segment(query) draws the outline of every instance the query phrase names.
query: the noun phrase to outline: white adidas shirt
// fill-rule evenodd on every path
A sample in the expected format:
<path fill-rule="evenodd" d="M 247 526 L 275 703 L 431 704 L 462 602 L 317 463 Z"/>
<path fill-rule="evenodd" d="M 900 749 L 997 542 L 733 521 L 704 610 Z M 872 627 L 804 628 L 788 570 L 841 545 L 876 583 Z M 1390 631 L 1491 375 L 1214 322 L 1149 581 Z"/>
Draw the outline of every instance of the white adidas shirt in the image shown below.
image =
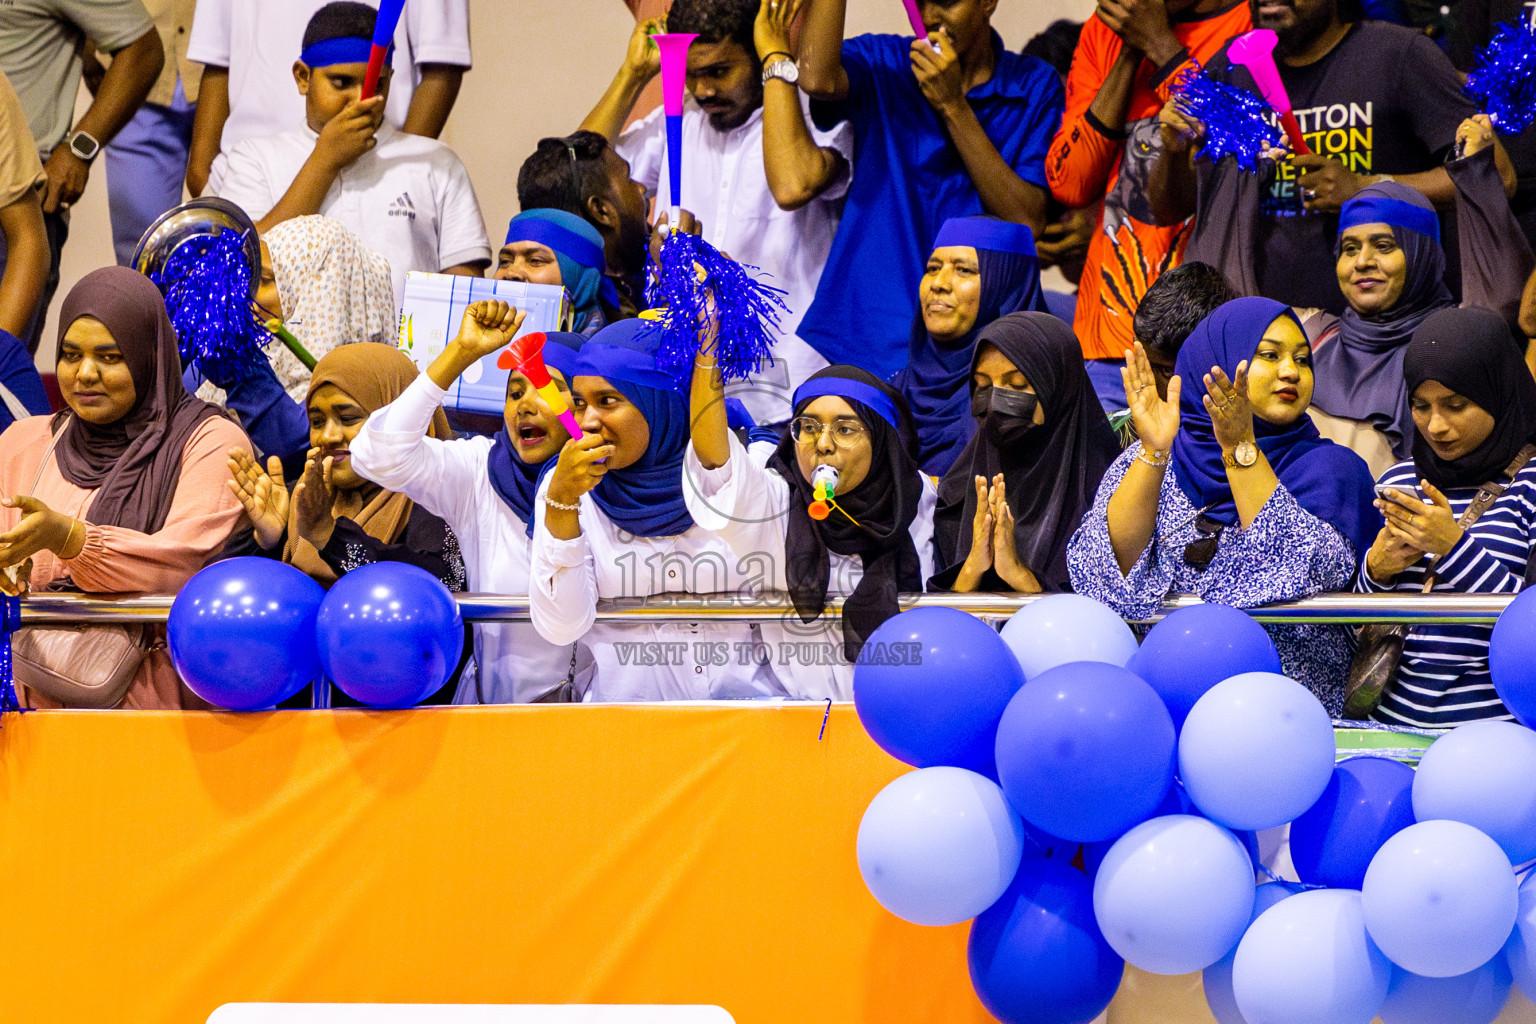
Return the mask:
<path fill-rule="evenodd" d="M 398 132 L 386 124 L 377 132 L 377 145 L 339 174 L 318 211 L 350 229 L 363 243 L 389 260 L 397 308 L 401 303 L 406 272 L 413 270 L 435 272 L 464 263 L 491 260 L 491 250 L 472 183 L 459 158 L 442 142 Z M 318 135 L 307 129 L 248 139 L 229 152 L 226 171 L 215 194 L 242 207 L 257 222 L 275 207 L 313 151 Z"/>

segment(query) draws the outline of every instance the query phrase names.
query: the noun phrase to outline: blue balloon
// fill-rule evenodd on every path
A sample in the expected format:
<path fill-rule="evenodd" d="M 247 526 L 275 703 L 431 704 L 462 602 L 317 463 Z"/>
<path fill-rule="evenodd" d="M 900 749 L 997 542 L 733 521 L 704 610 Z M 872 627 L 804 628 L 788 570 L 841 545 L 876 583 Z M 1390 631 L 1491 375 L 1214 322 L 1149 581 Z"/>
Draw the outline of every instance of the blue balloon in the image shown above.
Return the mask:
<path fill-rule="evenodd" d="M 1007 703 L 1023 684 L 1025 675 L 995 629 L 973 616 L 952 608 L 924 607 L 905 611 L 884 622 L 868 639 L 863 654 L 854 667 L 854 701 L 862 723 L 876 743 L 897 759 L 917 767 L 948 765 L 992 775 L 996 728 Z M 890 655 L 876 659 L 874 652 Z"/>
<path fill-rule="evenodd" d="M 1015 875 L 1023 850 L 1023 830 L 996 783 L 976 773 L 950 766 L 916 770 L 893 781 L 872 800 L 861 822 L 857 842 L 857 857 L 863 879 L 879 903 L 897 916 L 920 925 L 943 926 L 969 920 L 996 902 Z"/>
<path fill-rule="evenodd" d="M 1204 970 L 1201 978 L 1207 1004 L 1220 1024 L 1249 1024 L 1238 1009 L 1232 989 L 1232 971 L 1236 956 L 1236 947 L 1224 957 Z M 1287 882 L 1271 882 L 1256 887 L 1254 905 L 1249 924 L 1278 902 L 1301 891 L 1300 887 Z"/>
<path fill-rule="evenodd" d="M 1421 759 L 1413 785 L 1413 808 L 1418 821 L 1442 818 L 1464 822 L 1486 833 L 1502 847 L 1513 864 L 1521 865 L 1536 859 L 1536 785 L 1536 732 L 1510 721 L 1485 721 L 1460 726 L 1437 738 Z"/>
<path fill-rule="evenodd" d="M 288 698 L 322 675 L 315 639 L 316 614 L 326 592 L 318 583 L 291 565 L 263 557 L 238 557 L 214 563 L 195 574 L 178 592 L 167 619 L 167 642 L 170 658 L 180 676 L 200 698 L 218 707 L 242 711 L 269 708 Z"/>
<path fill-rule="evenodd" d="M 1150 817 L 1155 818 L 1173 815 L 1190 815 L 1205 817 L 1189 797 L 1181 781 L 1176 777 L 1167 795 Z M 1091 878 L 1095 875 L 1108 852 L 1119 837 L 1114 839 L 1083 845 L 1085 869 Z M 1261 868 L 1261 857 L 1256 833 L 1248 830 L 1230 830 L 1237 837 L 1248 853 L 1255 872 Z"/>
<path fill-rule="evenodd" d="M 1536 992 L 1536 870 L 1527 874 L 1520 887 L 1516 924 L 1505 951 L 1515 982 L 1527 996 Z"/>
<path fill-rule="evenodd" d="M 1389 837 L 1414 823 L 1412 792 L 1415 775 L 1413 768 L 1389 758 L 1359 755 L 1339 762 L 1319 801 L 1293 822 L 1289 835 L 1290 854 L 1300 881 L 1335 888 L 1360 888 L 1371 859 Z"/>
<path fill-rule="evenodd" d="M 1246 849 L 1231 832 L 1203 818 L 1189 815 L 1158 817 L 1133 828 L 1114 844 L 1096 875 L 1093 888 L 1096 918 L 1107 941 L 1126 961 L 1150 973 L 1172 976 L 1205 969 L 1233 950 L 1249 924 L 1255 896 L 1254 869 Z"/>
<path fill-rule="evenodd" d="M 1137 643 L 1134 634 L 1119 615 L 1105 605 L 1081 595 L 1061 593 L 1039 598 L 1017 611 L 1003 627 L 1000 635 L 1017 658 L 1028 680 L 1050 669 L 1073 662 L 1101 662 L 1123 667 L 1137 651 Z"/>
<path fill-rule="evenodd" d="M 1186 720 L 1178 746 L 1179 776 L 1202 814 L 1229 828 L 1263 830 L 1291 822 L 1314 804 L 1326 788 L 1334 770 L 1335 745 L 1331 719 L 1317 698 L 1299 683 L 1274 673 L 1246 673 L 1219 683 L 1200 698 Z"/>
<path fill-rule="evenodd" d="M 1378 1014 L 1384 1024 L 1490 1024 L 1500 1013 L 1509 997 L 1512 984 L 1510 968 L 1502 956 L 1498 956 L 1469 973 L 1448 978 L 1427 978 L 1398 969 L 1394 970 L 1386 1001 Z"/>
<path fill-rule="evenodd" d="M 1012 806 L 1030 823 L 1052 835 L 1074 842 L 1093 842 L 1115 837 L 1149 816 L 1163 800 L 1172 781 L 1174 730 L 1166 708 L 1149 685 L 1124 668 L 1098 662 L 1079 662 L 1060 666 L 1032 678 L 1010 701 L 997 731 L 998 776 Z"/>
<path fill-rule="evenodd" d="M 1238 947 L 1233 965 L 1232 986 L 1239 1012 L 1249 1024 L 1368 1024 L 1384 1004 L 1393 968 L 1366 931 L 1360 893 L 1352 890 L 1321 889 L 1303 892 L 1281 900 L 1253 922 Z"/>
<path fill-rule="evenodd" d="M 1127 667 L 1147 681 L 1166 702 L 1176 727 L 1181 727 L 1190 710 L 1203 694 L 1222 680 L 1248 672 L 1281 673 L 1281 661 L 1268 632 L 1247 613 L 1224 605 L 1204 604 L 1177 609 L 1152 627 Z"/>
<path fill-rule="evenodd" d="M 1022 860 L 1015 879 L 1000 899 L 973 922 L 969 938 L 968 958 L 971 980 L 983 1004 L 1002 1024 L 1088 1024 L 1108 1006 L 1120 983 L 1125 964 L 1102 937 L 1094 918 L 1090 883 L 1082 873 L 1059 860 L 1027 857 Z"/>
<path fill-rule="evenodd" d="M 453 672 L 463 651 L 463 621 L 453 597 L 438 579 L 419 567 L 400 562 L 376 562 L 346 573 L 333 585 L 320 607 L 316 626 L 321 663 L 327 676 L 349 696 L 365 705 L 386 708 L 410 707 L 439 690 Z"/>
<path fill-rule="evenodd" d="M 1362 885 L 1363 908 L 1370 935 L 1386 956 L 1399 968 L 1431 978 L 1448 978 L 1474 970 L 1498 954 L 1512 934 L 1518 907 L 1518 884 L 1508 859 L 1493 840 L 1469 825 L 1449 819 L 1417 822 L 1386 841 L 1371 862 Z"/>
<path fill-rule="evenodd" d="M 1536 588 L 1521 591 L 1500 615 L 1491 633 L 1488 655 L 1490 677 L 1495 689 L 1506 708 L 1528 727 L 1536 728 Z"/>

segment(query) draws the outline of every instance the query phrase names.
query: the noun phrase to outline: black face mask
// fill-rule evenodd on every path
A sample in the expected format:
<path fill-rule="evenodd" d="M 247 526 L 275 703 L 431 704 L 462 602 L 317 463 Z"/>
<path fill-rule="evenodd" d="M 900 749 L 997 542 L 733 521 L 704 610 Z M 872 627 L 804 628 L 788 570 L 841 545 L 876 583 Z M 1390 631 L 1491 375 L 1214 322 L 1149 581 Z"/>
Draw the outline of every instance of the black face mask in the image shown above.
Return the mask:
<path fill-rule="evenodd" d="M 1039 397 L 1032 393 L 986 386 L 975 390 L 972 401 L 972 416 L 982 421 L 982 426 L 994 443 L 1000 447 L 1016 444 L 1035 427 L 1034 416 Z"/>

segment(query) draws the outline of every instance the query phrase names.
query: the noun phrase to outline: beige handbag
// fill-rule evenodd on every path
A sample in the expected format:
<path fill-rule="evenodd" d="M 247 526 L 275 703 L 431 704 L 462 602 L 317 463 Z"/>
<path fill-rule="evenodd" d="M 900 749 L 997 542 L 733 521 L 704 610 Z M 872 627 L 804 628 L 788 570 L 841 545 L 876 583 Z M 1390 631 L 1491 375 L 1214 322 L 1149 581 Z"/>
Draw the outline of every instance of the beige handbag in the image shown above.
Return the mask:
<path fill-rule="evenodd" d="M 146 628 L 142 626 L 72 626 L 26 627 L 15 632 L 11 639 L 14 680 L 68 708 L 112 708 L 121 704 L 146 654 Z M 32 487 L 34 493 L 59 436 L 55 434 L 45 452 Z"/>

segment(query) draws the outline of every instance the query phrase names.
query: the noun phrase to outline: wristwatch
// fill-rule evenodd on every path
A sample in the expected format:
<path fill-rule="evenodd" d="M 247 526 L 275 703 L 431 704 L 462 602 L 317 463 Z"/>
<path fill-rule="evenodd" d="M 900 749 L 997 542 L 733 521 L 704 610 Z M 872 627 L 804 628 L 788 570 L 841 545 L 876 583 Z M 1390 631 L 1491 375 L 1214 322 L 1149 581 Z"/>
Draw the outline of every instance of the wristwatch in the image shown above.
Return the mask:
<path fill-rule="evenodd" d="M 1256 445 L 1250 441 L 1244 441 L 1236 445 L 1230 454 L 1223 453 L 1223 461 L 1228 467 L 1239 468 L 1247 468 L 1253 466 L 1256 462 L 1259 454 Z"/>
<path fill-rule="evenodd" d="M 99 141 L 85 131 L 75 131 L 66 136 L 65 141 L 71 153 L 85 163 L 90 163 L 97 155 L 101 147 Z"/>
<path fill-rule="evenodd" d="M 797 85 L 799 75 L 797 62 L 790 59 L 780 59 L 764 66 L 762 74 L 762 80 L 764 84 L 773 79 L 780 79 L 791 85 Z"/>

